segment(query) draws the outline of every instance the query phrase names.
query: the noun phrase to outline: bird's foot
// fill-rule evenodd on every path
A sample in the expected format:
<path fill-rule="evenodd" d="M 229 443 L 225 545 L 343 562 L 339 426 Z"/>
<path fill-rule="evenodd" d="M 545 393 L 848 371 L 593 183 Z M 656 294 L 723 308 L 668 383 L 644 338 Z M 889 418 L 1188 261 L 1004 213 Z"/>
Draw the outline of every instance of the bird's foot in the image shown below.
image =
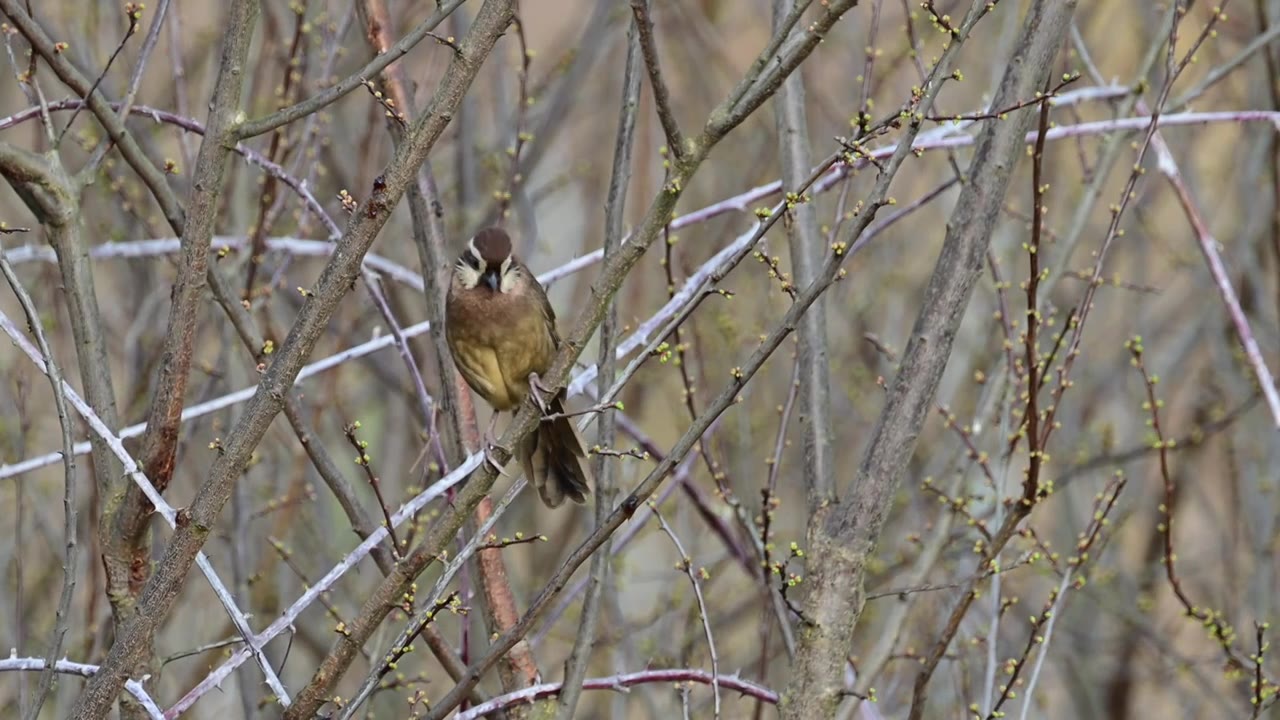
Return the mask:
<path fill-rule="evenodd" d="M 497 436 L 495 431 L 498 417 L 498 412 L 493 412 L 491 416 L 483 437 L 483 442 L 485 447 L 491 447 L 496 445 Z"/>
<path fill-rule="evenodd" d="M 489 465 L 498 475 L 510 477 L 506 472 L 502 463 L 495 457 L 494 452 L 498 447 L 494 444 L 486 442 L 483 452 L 484 454 L 484 463 Z"/>
<path fill-rule="evenodd" d="M 544 415 L 548 413 L 549 406 L 547 400 L 542 396 L 551 394 L 549 389 L 542 383 L 537 373 L 530 373 L 528 377 L 528 381 L 530 389 L 530 393 L 535 403 Z"/>

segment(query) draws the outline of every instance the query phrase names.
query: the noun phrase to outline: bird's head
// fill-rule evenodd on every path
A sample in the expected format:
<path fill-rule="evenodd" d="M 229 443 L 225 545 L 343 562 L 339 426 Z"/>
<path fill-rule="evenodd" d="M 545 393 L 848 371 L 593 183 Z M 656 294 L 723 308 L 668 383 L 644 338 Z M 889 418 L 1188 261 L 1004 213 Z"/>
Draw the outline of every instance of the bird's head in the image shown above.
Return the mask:
<path fill-rule="evenodd" d="M 507 293 L 511 291 L 519 275 L 520 265 L 513 259 L 511 238 L 500 228 L 493 227 L 479 231 L 468 243 L 455 265 L 455 274 L 461 285 L 467 289 L 483 287 L 493 292 Z"/>

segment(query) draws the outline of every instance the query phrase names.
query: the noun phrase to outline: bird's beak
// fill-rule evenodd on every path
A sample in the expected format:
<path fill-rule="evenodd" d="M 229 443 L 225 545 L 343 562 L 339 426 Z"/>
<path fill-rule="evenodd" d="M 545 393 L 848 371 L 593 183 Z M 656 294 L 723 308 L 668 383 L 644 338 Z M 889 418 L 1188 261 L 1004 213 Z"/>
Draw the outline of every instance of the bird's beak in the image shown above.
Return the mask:
<path fill-rule="evenodd" d="M 491 290 L 496 292 L 499 288 L 500 280 L 497 273 L 491 270 L 485 272 L 482 277 L 483 280 Z"/>

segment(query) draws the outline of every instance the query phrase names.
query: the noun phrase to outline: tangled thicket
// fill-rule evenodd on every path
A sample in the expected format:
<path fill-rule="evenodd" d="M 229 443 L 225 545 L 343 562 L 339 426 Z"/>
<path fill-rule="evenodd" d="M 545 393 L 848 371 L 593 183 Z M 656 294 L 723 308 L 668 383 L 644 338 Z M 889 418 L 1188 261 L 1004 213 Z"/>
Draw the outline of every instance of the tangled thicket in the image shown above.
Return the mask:
<path fill-rule="evenodd" d="M 981 717 L 1264 717 L 1275 703 L 1278 668 L 1268 652 L 1275 603 L 1280 402 L 1272 370 L 1280 361 L 1280 2 L 969 0 L 562 1 L 557 12 L 513 0 L 86 3 L 0 2 L 6 83 L 0 84 L 0 326 L 0 648 L 0 715 L 28 718 L 167 717 Z M 459 248 L 478 227 L 503 223 L 550 293 L 566 344 L 544 384 L 566 388 L 592 450 L 597 487 L 588 506 L 549 511 L 478 453 L 487 412 L 455 373 L 442 338 L 442 283 Z M 499 457 L 539 421 L 530 404 L 500 433 Z"/>

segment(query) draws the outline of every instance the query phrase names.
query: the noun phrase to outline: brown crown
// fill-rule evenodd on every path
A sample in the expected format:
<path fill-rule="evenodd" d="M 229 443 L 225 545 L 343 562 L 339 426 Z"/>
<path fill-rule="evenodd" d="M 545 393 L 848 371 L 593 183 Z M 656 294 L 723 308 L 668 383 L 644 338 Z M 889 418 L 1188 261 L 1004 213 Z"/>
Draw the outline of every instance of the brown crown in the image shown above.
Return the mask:
<path fill-rule="evenodd" d="M 487 266 L 498 267 L 512 254 L 512 244 L 509 235 L 501 228 L 493 227 L 479 231 L 473 239 L 474 247 Z"/>

